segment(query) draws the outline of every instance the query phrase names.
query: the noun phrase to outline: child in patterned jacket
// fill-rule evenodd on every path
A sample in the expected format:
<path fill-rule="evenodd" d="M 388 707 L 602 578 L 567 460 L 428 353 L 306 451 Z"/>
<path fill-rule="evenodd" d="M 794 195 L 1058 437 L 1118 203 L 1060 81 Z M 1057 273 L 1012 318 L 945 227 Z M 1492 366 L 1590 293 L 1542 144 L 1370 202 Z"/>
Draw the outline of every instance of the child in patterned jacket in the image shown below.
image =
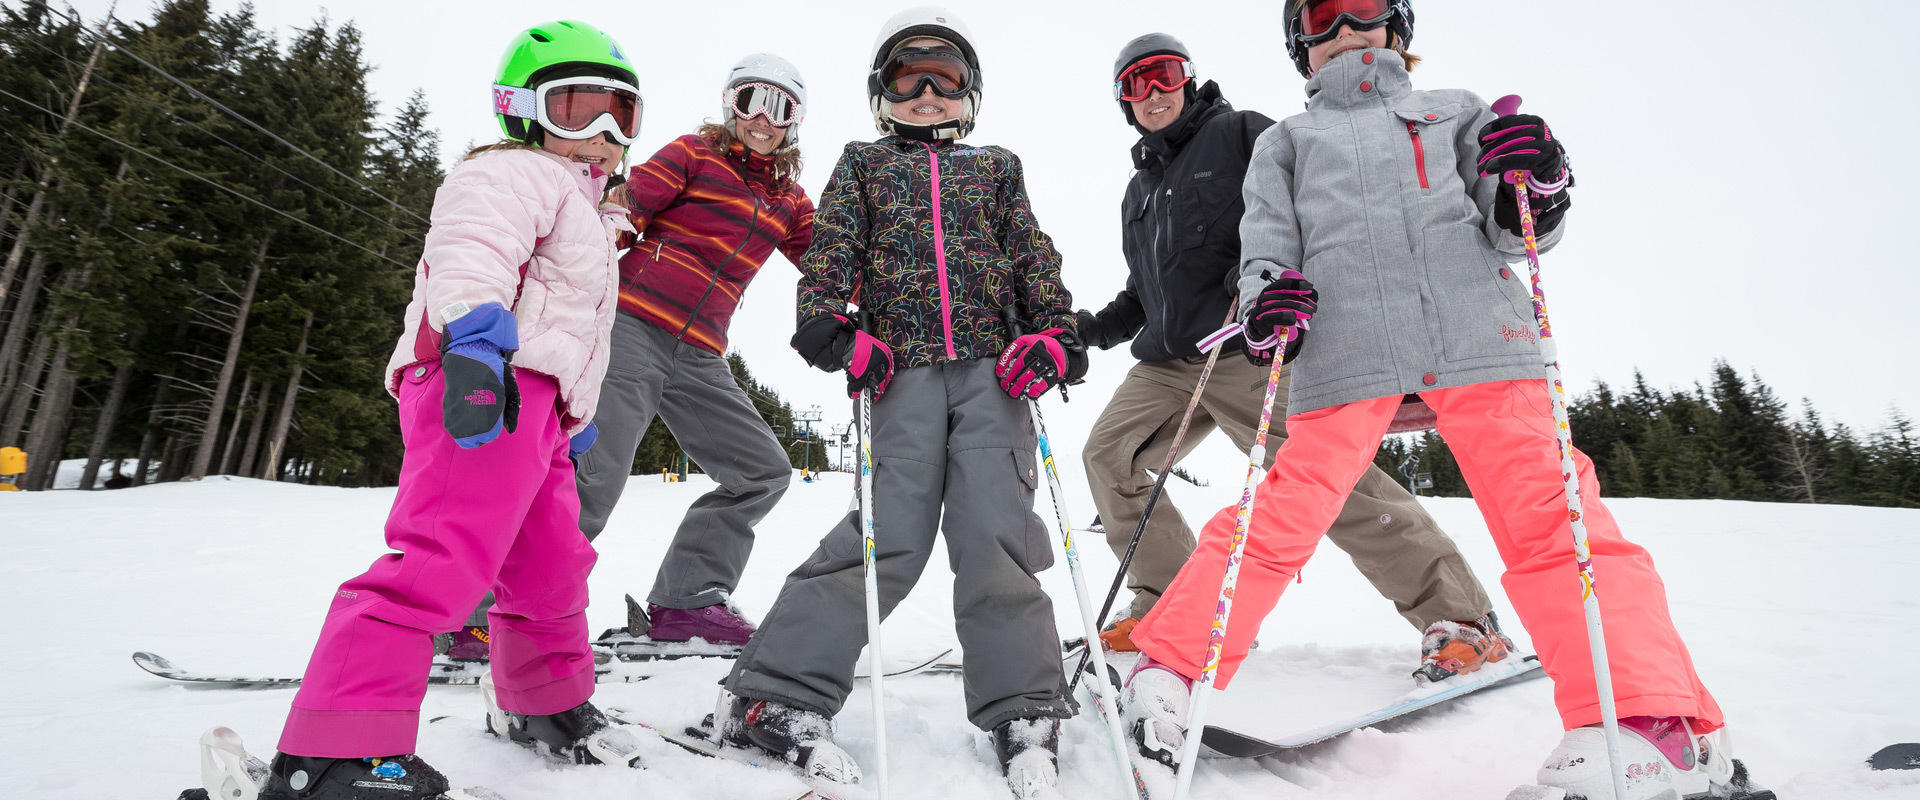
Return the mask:
<path fill-rule="evenodd" d="M 886 615 L 913 587 L 943 530 L 955 581 L 956 632 L 966 654 L 964 677 L 969 720 L 990 734 L 1003 760 L 1038 749 L 1009 780 L 1053 783 L 1060 718 L 1068 717 L 1052 604 L 1034 575 L 1053 563 L 1047 530 L 1032 510 L 1039 474 L 1027 400 L 1085 371 L 1084 349 L 1074 337 L 1071 299 L 1061 282 L 1060 257 L 1031 213 L 1019 159 L 1003 148 L 962 146 L 980 100 L 978 59 L 966 27 L 944 9 L 920 8 L 899 14 L 884 27 L 873 60 L 869 91 L 881 140 L 848 144 L 822 196 L 798 291 L 796 350 L 817 368 L 847 372 L 850 394 L 872 391 L 873 514 L 881 614 Z M 862 528 L 852 512 L 830 531 L 813 556 L 792 573 L 729 677 L 717 715 L 725 740 L 788 758 L 813 776 L 858 781 L 858 766 L 831 742 L 831 722 L 852 689 L 856 660 L 867 639 L 863 610 Z M 1021 310 L 1033 333 L 1015 337 L 1002 313 L 1011 305 Z M 849 302 L 874 321 L 870 330 L 853 323 Z"/>

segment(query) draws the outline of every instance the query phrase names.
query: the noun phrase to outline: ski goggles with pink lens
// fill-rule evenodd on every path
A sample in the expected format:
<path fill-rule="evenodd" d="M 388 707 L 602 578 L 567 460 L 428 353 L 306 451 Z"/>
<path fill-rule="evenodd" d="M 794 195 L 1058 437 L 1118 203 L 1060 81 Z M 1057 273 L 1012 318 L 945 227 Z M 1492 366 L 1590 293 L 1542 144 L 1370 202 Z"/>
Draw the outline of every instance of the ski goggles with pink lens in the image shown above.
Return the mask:
<path fill-rule="evenodd" d="M 1390 0 L 1312 0 L 1299 12 L 1300 42 L 1311 45 L 1334 38 L 1341 26 L 1345 25 L 1357 31 L 1371 30 L 1387 24 L 1393 18 L 1394 10 Z"/>
<path fill-rule="evenodd" d="M 736 119 L 764 118 L 767 123 L 777 128 L 783 128 L 799 124 L 804 120 L 805 108 L 801 103 L 785 90 L 772 84 L 757 82 L 746 82 L 728 88 L 725 95 L 725 104 L 732 109 Z"/>
<path fill-rule="evenodd" d="M 1134 102 L 1147 99 L 1155 88 L 1169 95 L 1187 85 L 1197 75 L 1191 62 L 1177 55 L 1169 54 L 1149 57 L 1136 62 L 1121 73 L 1114 83 L 1114 92 L 1117 99 L 1128 102 Z"/>

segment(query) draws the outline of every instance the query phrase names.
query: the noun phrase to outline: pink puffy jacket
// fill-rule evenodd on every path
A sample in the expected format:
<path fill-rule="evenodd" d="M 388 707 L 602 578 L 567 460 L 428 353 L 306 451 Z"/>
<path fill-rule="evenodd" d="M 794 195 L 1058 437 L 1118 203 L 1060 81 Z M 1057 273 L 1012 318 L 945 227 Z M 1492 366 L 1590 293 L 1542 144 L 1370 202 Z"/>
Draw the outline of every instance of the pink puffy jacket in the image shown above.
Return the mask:
<path fill-rule="evenodd" d="M 532 148 L 485 152 L 457 166 L 438 190 L 412 297 L 405 313 L 406 328 L 388 364 L 387 390 L 395 396 L 404 373 L 438 359 L 449 306 L 458 312 L 496 301 L 515 313 L 521 347 L 512 360 L 515 368 L 547 374 L 558 381 L 564 422 L 570 434 L 579 432 L 593 417 L 607 363 L 612 317 L 618 302 L 618 270 L 614 243 L 620 231 L 632 231 L 624 210 L 599 208 L 608 176 L 596 168 Z"/>

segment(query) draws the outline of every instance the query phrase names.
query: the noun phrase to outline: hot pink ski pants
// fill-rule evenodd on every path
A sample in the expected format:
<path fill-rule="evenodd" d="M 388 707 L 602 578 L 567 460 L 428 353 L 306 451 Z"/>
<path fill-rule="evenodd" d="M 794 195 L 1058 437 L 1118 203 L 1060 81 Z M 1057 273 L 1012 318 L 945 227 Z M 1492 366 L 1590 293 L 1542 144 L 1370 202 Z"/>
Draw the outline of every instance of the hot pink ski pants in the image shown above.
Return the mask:
<path fill-rule="evenodd" d="M 579 528 L 574 472 L 556 404 L 559 389 L 553 378 L 525 370 L 516 373 L 523 402 L 517 431 L 471 451 L 459 448 L 442 426 L 443 377 L 437 363 L 407 368 L 398 397 L 405 452 L 398 492 L 385 528 L 386 545 L 399 552 L 379 557 L 365 573 L 342 584 L 334 598 L 279 742 L 280 752 L 317 757 L 377 757 L 413 753 L 436 633 L 456 630 L 489 588 L 498 599 L 490 614 L 492 672 L 501 708 L 525 714 L 554 714 L 577 706 L 592 696 L 594 675 L 585 616 L 588 576 L 597 556 Z"/>
<path fill-rule="evenodd" d="M 1501 581 L 1555 686 L 1556 705 L 1568 730 L 1601 720 L 1548 387 L 1545 380 L 1493 382 L 1421 393 L 1459 465 L 1507 568 Z M 1218 685 L 1225 687 L 1244 658 L 1264 619 L 1310 557 L 1374 455 L 1402 398 L 1394 396 L 1320 409 L 1290 417 L 1275 465 L 1258 487 L 1218 675 Z M 1663 583 L 1647 551 L 1625 539 L 1602 501 L 1589 458 L 1575 452 L 1619 716 L 1684 716 L 1706 732 L 1722 726 L 1722 711 L 1697 676 L 1689 654 L 1670 619 Z M 1152 612 L 1132 632 L 1132 641 L 1150 656 L 1189 677 L 1200 676 L 1226 565 L 1226 552 L 1236 524 L 1236 506 L 1214 514 L 1200 535 L 1198 547 Z"/>

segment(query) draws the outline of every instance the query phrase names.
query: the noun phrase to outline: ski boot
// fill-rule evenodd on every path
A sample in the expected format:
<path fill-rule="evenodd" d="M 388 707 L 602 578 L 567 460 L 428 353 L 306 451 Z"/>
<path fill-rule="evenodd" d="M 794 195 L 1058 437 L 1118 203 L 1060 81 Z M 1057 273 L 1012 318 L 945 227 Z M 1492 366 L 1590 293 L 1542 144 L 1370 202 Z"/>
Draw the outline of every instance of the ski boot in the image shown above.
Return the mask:
<path fill-rule="evenodd" d="M 490 635 L 488 626 L 480 625 L 467 625 L 452 634 L 446 654 L 453 662 L 487 662 L 490 658 Z"/>
<path fill-rule="evenodd" d="M 601 764 L 642 768 L 639 741 L 625 726 L 616 725 L 589 701 L 557 714 L 531 715 L 504 710 L 498 704 L 490 671 L 480 681 L 487 712 L 486 727 L 489 732 L 553 757 L 577 764 Z"/>
<path fill-rule="evenodd" d="M 1051 796 L 1059 781 L 1058 762 L 1060 720 L 1056 718 L 1011 719 L 994 727 L 990 735 L 997 758 L 1014 796 L 1023 800 Z"/>
<path fill-rule="evenodd" d="M 1743 763 L 1732 758 L 1725 729 L 1709 735 L 1694 735 L 1684 717 L 1638 717 L 1619 719 L 1626 798 L 1615 798 L 1604 733 L 1598 724 L 1568 731 L 1536 775 L 1540 785 L 1522 787 L 1509 794 L 1508 800 L 1774 800 L 1775 793 L 1752 785 Z"/>
<path fill-rule="evenodd" d="M 756 629 L 731 603 L 721 603 L 693 609 L 678 609 L 649 604 L 646 615 L 651 624 L 648 636 L 655 641 L 685 642 L 697 636 L 710 644 L 745 645 Z"/>
<path fill-rule="evenodd" d="M 1422 640 L 1422 665 L 1412 673 L 1416 679 L 1433 682 L 1476 671 L 1486 664 L 1505 660 L 1515 650 L 1512 640 L 1501 632 L 1494 614 L 1490 612 L 1485 616 L 1469 622 L 1439 621 L 1427 627 Z"/>
<path fill-rule="evenodd" d="M 452 790 L 446 777 L 411 753 L 387 758 L 327 758 L 277 754 L 270 765 L 247 753 L 238 735 L 228 728 L 218 727 L 208 730 L 200 739 L 203 788 L 183 791 L 179 800 L 358 800 L 374 789 L 383 800 L 448 800 L 489 797 L 482 789 Z"/>
<path fill-rule="evenodd" d="M 1146 655 L 1137 663 L 1127 680 L 1122 697 L 1122 708 L 1140 754 L 1171 769 L 1177 769 L 1187 730 L 1192 681 Z"/>
<path fill-rule="evenodd" d="M 1132 643 L 1130 636 L 1134 627 L 1140 622 L 1139 618 L 1128 616 L 1112 623 L 1105 627 L 1099 635 L 1100 639 L 1109 650 L 1116 652 L 1138 652 L 1139 648 Z"/>
<path fill-rule="evenodd" d="M 718 742 L 729 747 L 758 750 L 795 767 L 805 780 L 852 786 L 860 784 L 861 770 L 852 757 L 832 741 L 833 722 L 822 715 L 771 701 L 736 696 L 722 689 L 714 718 Z"/>

